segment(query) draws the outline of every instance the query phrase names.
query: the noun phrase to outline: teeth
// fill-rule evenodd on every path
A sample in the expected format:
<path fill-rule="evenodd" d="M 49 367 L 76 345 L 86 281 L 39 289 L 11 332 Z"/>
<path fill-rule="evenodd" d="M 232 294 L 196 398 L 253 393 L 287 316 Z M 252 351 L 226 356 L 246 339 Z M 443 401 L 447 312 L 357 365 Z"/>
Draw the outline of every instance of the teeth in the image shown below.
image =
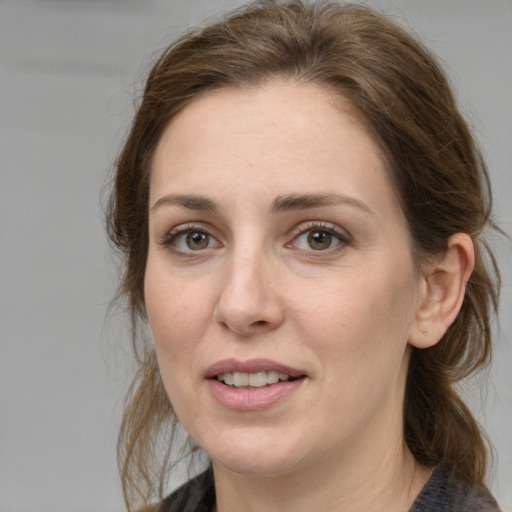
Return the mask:
<path fill-rule="evenodd" d="M 233 374 L 233 385 L 236 387 L 241 387 L 249 385 L 249 374 L 247 373 L 235 372 Z"/>
<path fill-rule="evenodd" d="M 234 379 L 233 374 L 228 373 L 219 376 L 219 380 L 221 380 L 226 384 L 230 386 L 233 386 L 234 384 Z"/>
<path fill-rule="evenodd" d="M 277 372 L 275 371 L 269 371 L 271 372 L 267 372 L 267 383 L 270 384 L 278 383 L 280 374 Z M 285 375 L 283 374 L 281 374 L 281 375 Z"/>
<path fill-rule="evenodd" d="M 256 373 L 250 373 L 248 376 L 248 381 L 250 386 L 253 387 L 261 387 L 266 385 L 267 383 L 267 377 L 266 372 L 258 372 Z"/>
<path fill-rule="evenodd" d="M 291 376 L 275 371 L 264 371 L 260 372 L 250 373 L 239 372 L 219 374 L 217 377 L 218 380 L 231 387 L 239 388 L 248 387 L 259 388 L 282 381 L 288 381 Z"/>

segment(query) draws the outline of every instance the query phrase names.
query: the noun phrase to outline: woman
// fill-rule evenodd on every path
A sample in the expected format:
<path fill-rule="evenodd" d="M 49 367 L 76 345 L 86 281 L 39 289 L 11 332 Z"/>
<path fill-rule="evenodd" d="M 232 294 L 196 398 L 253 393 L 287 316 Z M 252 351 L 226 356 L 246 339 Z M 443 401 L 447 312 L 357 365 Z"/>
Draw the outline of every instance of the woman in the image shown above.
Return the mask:
<path fill-rule="evenodd" d="M 171 467 L 171 450 L 178 421 L 190 435 L 192 450 L 202 449 L 211 459 L 210 469 L 155 506 L 158 511 L 302 510 L 364 511 L 499 510 L 484 484 L 487 457 L 484 437 L 453 385 L 489 362 L 491 346 L 490 313 L 498 305 L 499 273 L 483 237 L 484 228 L 493 227 L 487 171 L 444 77 L 428 52 L 396 25 L 367 8 L 332 4 L 308 6 L 299 1 L 282 3 L 269 0 L 253 4 L 216 24 L 185 36 L 165 51 L 151 71 L 130 133 L 119 158 L 109 213 L 110 237 L 127 258 L 120 293 L 128 299 L 132 318 L 134 348 L 139 368 L 128 397 L 119 442 L 122 477 L 128 509 L 162 498 L 165 480 Z M 152 332 L 152 342 L 143 336 L 146 320 Z"/>

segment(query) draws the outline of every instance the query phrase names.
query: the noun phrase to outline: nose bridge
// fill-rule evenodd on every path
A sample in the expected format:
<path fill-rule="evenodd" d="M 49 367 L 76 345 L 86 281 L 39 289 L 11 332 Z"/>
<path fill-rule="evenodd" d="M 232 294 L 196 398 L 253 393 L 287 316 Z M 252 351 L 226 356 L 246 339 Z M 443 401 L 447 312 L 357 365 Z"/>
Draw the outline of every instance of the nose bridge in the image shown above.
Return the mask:
<path fill-rule="evenodd" d="M 221 300 L 231 309 L 240 313 L 252 311 L 256 312 L 263 301 L 268 276 L 265 268 L 269 262 L 265 262 L 265 256 L 261 250 L 257 250 L 254 244 L 246 243 L 233 250 L 224 275 L 225 280 L 222 292 Z"/>
<path fill-rule="evenodd" d="M 249 240 L 235 246 L 226 262 L 225 270 L 222 275 L 221 289 L 216 310 L 216 320 L 240 334 L 247 335 L 276 327 L 282 320 L 282 314 L 278 299 L 273 286 L 275 269 L 269 253 L 262 248 L 260 244 Z"/>

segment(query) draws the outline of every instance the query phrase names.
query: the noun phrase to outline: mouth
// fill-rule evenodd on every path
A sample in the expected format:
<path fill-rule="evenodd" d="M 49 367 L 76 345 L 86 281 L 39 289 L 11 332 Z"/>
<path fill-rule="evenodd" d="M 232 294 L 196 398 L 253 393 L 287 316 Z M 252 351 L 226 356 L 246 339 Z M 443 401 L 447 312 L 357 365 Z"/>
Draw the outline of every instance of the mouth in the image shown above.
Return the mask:
<path fill-rule="evenodd" d="M 230 359 L 217 362 L 207 370 L 205 378 L 215 380 L 230 388 L 237 389 L 257 389 L 269 387 L 280 383 L 291 382 L 307 377 L 303 371 L 266 359 L 254 359 L 244 362 Z"/>
<path fill-rule="evenodd" d="M 241 361 L 233 359 L 226 359 L 213 364 L 206 372 L 204 376 L 208 385 L 213 398 L 222 406 L 233 411 L 241 412 L 258 411 L 266 410 L 294 395 L 302 388 L 309 376 L 303 371 L 268 359 L 254 359 L 247 361 Z"/>
<path fill-rule="evenodd" d="M 272 369 L 271 371 L 245 372 L 241 372 L 223 373 L 215 376 L 216 379 L 232 389 L 255 389 L 268 387 L 274 384 L 281 382 L 293 381 L 304 377 L 303 376 L 293 377 L 285 373 L 281 373 Z"/>

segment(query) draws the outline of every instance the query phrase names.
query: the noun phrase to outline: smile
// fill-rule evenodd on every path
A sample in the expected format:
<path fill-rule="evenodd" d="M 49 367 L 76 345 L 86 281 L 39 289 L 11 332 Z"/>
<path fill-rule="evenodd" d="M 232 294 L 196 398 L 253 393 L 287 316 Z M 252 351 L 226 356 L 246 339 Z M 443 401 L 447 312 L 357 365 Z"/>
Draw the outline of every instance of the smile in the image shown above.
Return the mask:
<path fill-rule="evenodd" d="M 274 384 L 291 380 L 290 375 L 276 371 L 261 371 L 252 373 L 242 372 L 225 373 L 217 375 L 217 379 L 232 388 L 241 389 L 262 388 Z"/>
<path fill-rule="evenodd" d="M 248 361 L 241 361 L 233 359 L 225 359 L 215 363 L 207 369 L 204 376 L 212 397 L 215 401 L 224 408 L 240 412 L 259 411 L 271 408 L 281 402 L 290 399 L 306 385 L 309 379 L 307 374 L 303 370 L 295 368 L 267 359 L 252 359 Z"/>

